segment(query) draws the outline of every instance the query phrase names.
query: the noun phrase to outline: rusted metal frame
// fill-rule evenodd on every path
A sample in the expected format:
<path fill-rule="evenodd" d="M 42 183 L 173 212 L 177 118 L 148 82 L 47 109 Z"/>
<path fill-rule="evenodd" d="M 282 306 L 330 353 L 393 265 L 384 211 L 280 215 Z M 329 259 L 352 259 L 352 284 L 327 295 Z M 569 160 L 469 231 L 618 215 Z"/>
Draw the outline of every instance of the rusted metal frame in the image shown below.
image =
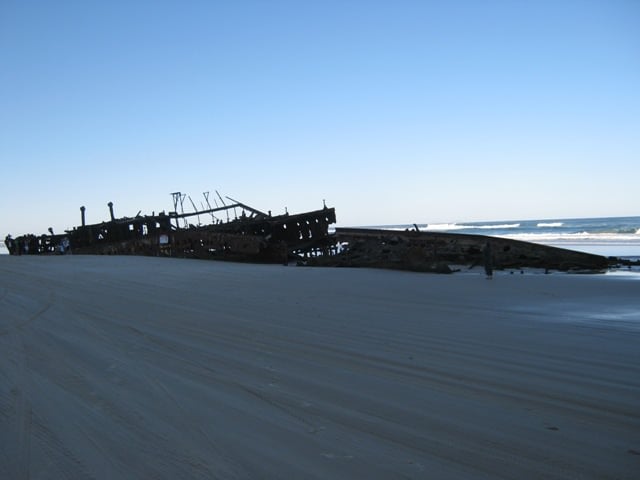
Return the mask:
<path fill-rule="evenodd" d="M 487 241 L 493 245 L 493 255 L 496 268 L 532 267 L 564 270 L 575 269 L 602 269 L 608 266 L 607 258 L 596 255 L 510 239 L 477 235 L 437 232 L 395 231 L 363 229 L 336 228 L 337 243 L 349 244 L 342 257 L 352 263 L 386 266 L 390 263 L 404 264 L 409 268 L 419 267 L 420 264 L 436 263 L 442 261 L 472 265 L 482 263 L 482 250 Z"/>
<path fill-rule="evenodd" d="M 236 203 L 210 209 L 191 212 L 181 213 L 173 212 L 169 212 L 168 216 L 172 219 L 182 219 L 190 217 L 197 216 L 205 214 L 212 214 L 216 212 L 226 211 L 227 212 L 234 209 L 239 208 L 246 210 L 250 212 L 254 215 L 267 217 L 267 214 L 241 203 L 237 202 Z"/>
<path fill-rule="evenodd" d="M 236 204 L 238 206 L 258 216 L 268 216 L 267 214 L 247 205 L 231 198 L 227 196 L 226 198 L 230 200 Z"/>
<path fill-rule="evenodd" d="M 272 261 L 279 262 L 289 254 L 304 255 L 317 255 L 327 252 L 330 244 L 326 240 L 329 225 L 335 222 L 335 209 L 326 208 L 312 212 L 292 215 L 286 214 L 274 217 L 228 197 L 234 204 L 202 211 L 179 214 L 172 212 L 160 215 L 113 218 L 112 203 L 109 207 L 112 220 L 86 226 L 82 208 L 82 225 L 61 235 L 44 235 L 40 237 L 25 235 L 11 240 L 24 253 L 24 244 L 29 246 L 29 254 L 40 253 L 54 253 L 65 236 L 71 240 L 72 249 L 79 253 L 188 256 L 202 258 L 220 257 L 245 260 Z M 172 224 L 172 219 L 227 210 L 240 208 L 252 215 L 234 221 L 193 228 L 181 228 Z M 171 241 L 167 244 L 160 245 L 160 235 L 169 235 Z"/>
<path fill-rule="evenodd" d="M 264 239 L 254 236 L 242 235 L 209 231 L 187 230 L 182 230 L 172 233 L 172 244 L 175 249 L 184 249 L 197 250 L 201 252 L 214 252 L 218 255 L 230 254 L 251 255 L 258 255 L 265 245 Z"/>

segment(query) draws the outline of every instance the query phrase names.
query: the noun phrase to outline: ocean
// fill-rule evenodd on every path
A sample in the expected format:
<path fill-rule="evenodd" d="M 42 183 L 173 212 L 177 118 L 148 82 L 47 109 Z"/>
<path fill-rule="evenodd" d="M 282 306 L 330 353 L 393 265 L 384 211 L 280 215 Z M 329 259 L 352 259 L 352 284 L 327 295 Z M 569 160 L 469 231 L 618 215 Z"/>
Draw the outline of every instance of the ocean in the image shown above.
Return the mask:
<path fill-rule="evenodd" d="M 452 223 L 429 223 L 417 224 L 419 231 L 425 231 L 476 234 L 515 239 L 597 254 L 636 260 L 640 259 L 640 216 L 632 217 L 615 217 L 568 219 L 511 220 L 499 221 Z M 394 229 L 398 230 L 415 229 L 413 224 L 405 225 L 381 225 L 374 228 Z"/>

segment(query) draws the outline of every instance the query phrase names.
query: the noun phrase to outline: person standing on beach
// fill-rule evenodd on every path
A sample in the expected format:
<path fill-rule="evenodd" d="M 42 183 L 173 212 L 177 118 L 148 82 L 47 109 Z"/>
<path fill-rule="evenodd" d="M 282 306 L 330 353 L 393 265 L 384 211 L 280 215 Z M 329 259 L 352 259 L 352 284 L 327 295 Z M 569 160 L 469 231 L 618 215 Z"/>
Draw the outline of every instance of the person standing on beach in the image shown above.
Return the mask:
<path fill-rule="evenodd" d="M 12 254 L 14 253 L 14 242 L 10 234 L 8 234 L 5 238 L 5 245 L 9 253 Z"/>
<path fill-rule="evenodd" d="M 487 241 L 483 249 L 484 267 L 487 279 L 492 279 L 493 269 L 492 255 L 490 242 Z"/>
<path fill-rule="evenodd" d="M 70 242 L 68 238 L 69 237 L 64 237 L 61 243 L 61 252 L 62 254 L 66 254 L 70 253 Z"/>

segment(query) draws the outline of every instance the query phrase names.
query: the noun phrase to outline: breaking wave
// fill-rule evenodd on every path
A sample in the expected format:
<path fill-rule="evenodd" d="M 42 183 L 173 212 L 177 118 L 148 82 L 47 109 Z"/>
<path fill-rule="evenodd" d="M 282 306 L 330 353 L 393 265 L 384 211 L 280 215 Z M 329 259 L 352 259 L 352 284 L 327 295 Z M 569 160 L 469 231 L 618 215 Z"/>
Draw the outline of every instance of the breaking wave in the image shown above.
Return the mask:
<path fill-rule="evenodd" d="M 451 224 L 429 224 L 422 228 L 428 231 L 441 231 L 464 230 L 472 230 L 476 229 L 487 230 L 493 230 L 514 229 L 520 227 L 520 223 L 505 224 L 485 225 L 472 225 L 458 224 L 455 223 Z"/>
<path fill-rule="evenodd" d="M 544 228 L 552 228 L 561 227 L 565 224 L 562 222 L 551 222 L 549 223 L 539 223 L 538 222 L 537 227 Z"/>
<path fill-rule="evenodd" d="M 496 235 L 501 237 L 532 242 L 544 243 L 551 242 L 585 242 L 585 241 L 597 243 L 638 243 L 640 233 L 619 234 L 611 233 L 594 233 L 583 231 L 585 232 L 567 233 L 555 233 L 551 232 L 541 233 L 524 233 Z"/>
<path fill-rule="evenodd" d="M 459 230 L 465 228 L 464 226 L 453 223 L 454 224 L 443 223 L 445 224 L 432 224 L 424 225 L 420 228 L 429 231 L 442 231 Z"/>
<path fill-rule="evenodd" d="M 634 228 L 620 228 L 617 232 L 617 233 L 622 234 L 627 234 L 640 235 L 640 228 L 637 228 L 637 230 L 634 226 Z"/>

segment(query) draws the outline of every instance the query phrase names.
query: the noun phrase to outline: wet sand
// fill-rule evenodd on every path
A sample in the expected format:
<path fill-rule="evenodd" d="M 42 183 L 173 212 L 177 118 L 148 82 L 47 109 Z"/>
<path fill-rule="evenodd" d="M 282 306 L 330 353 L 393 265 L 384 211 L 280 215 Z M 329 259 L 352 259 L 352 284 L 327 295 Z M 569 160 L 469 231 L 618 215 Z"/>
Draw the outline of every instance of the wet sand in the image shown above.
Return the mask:
<path fill-rule="evenodd" d="M 21 479 L 158 479 L 423 478 L 488 479 L 639 478 L 640 472 L 640 280 L 592 275 L 497 275 L 490 281 L 479 275 L 436 275 L 361 269 L 320 269 L 134 257 L 61 256 L 57 257 L 0 257 L 0 478 Z"/>

